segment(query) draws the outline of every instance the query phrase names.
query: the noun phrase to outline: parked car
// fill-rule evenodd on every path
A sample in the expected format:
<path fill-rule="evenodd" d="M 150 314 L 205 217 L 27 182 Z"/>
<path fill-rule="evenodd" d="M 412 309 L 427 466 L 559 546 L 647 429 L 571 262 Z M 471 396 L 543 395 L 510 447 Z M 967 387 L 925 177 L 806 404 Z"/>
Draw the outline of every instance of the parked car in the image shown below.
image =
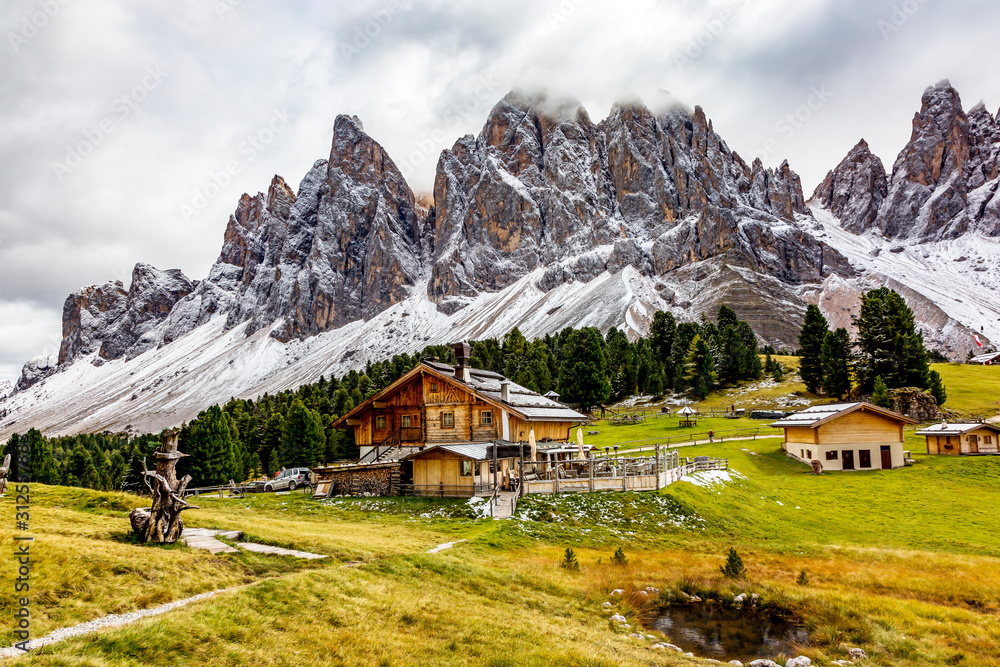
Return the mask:
<path fill-rule="evenodd" d="M 311 472 L 310 468 L 295 468 L 282 471 L 276 474 L 274 479 L 269 481 L 264 484 L 264 490 L 269 492 L 287 489 L 287 490 L 292 491 L 301 486 L 310 486 Z"/>

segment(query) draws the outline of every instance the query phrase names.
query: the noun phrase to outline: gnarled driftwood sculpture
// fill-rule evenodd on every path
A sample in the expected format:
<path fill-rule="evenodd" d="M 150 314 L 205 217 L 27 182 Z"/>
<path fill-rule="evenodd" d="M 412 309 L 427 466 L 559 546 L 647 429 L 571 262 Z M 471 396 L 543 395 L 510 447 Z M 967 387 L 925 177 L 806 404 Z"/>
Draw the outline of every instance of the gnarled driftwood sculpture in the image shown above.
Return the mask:
<path fill-rule="evenodd" d="M 5 493 L 7 486 L 7 477 L 10 469 L 11 455 L 7 454 L 0 469 L 0 494 Z"/>
<path fill-rule="evenodd" d="M 145 476 L 144 480 L 151 493 L 152 499 L 151 507 L 146 509 L 138 508 L 131 512 L 130 519 L 133 530 L 141 542 L 175 543 L 181 535 L 184 525 L 179 513 L 187 509 L 198 508 L 187 503 L 182 498 L 184 491 L 191 480 L 190 474 L 177 480 L 175 470 L 178 459 L 188 455 L 178 452 L 177 431 L 170 430 L 163 434 L 161 446 L 154 456 L 156 463 L 155 471 L 146 470 L 144 461 Z"/>

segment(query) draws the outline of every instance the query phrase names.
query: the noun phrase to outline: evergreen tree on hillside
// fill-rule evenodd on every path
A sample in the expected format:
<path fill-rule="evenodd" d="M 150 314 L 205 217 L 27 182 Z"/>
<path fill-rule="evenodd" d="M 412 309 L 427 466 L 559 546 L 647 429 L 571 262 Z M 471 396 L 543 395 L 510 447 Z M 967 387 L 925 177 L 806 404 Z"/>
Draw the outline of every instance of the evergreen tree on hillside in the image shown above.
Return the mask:
<path fill-rule="evenodd" d="M 498 373 L 502 371 L 503 365 L 503 354 L 499 342 L 494 338 L 477 341 L 472 344 L 471 355 L 468 363 L 473 367 Z"/>
<path fill-rule="evenodd" d="M 686 372 L 685 363 L 692 340 L 699 335 L 700 328 L 698 324 L 691 322 L 687 322 L 677 325 L 671 350 L 670 363 L 667 370 L 666 378 L 668 386 L 675 391 L 684 391 L 686 387 Z"/>
<path fill-rule="evenodd" d="M 759 346 L 756 335 L 750 325 L 745 321 L 739 321 L 737 324 L 738 331 L 744 347 L 743 359 L 739 366 L 739 377 L 743 380 L 758 380 L 763 376 L 762 367 L 759 351 Z"/>
<path fill-rule="evenodd" d="M 523 367 L 527 365 L 527 353 L 529 344 L 518 328 L 516 326 L 504 336 L 501 348 L 501 352 L 503 361 L 502 366 L 499 372 L 509 378 L 514 379 L 521 371 Z"/>
<path fill-rule="evenodd" d="M 585 409 L 602 404 L 607 401 L 612 389 L 607 376 L 607 363 L 601 333 L 592 327 L 578 330 L 571 330 L 563 345 L 564 360 L 559 377 L 559 391 L 564 401 L 581 403 Z"/>
<path fill-rule="evenodd" d="M 84 488 L 99 489 L 101 480 L 90 453 L 82 444 L 78 444 L 71 453 L 64 471 L 64 483 L 69 486 L 76 486 Z"/>
<path fill-rule="evenodd" d="M 316 413 L 308 409 L 300 400 L 296 399 L 292 404 L 289 410 L 282 434 L 280 453 L 280 461 L 286 468 L 303 466 L 308 467 L 314 467 L 317 462 L 317 457 L 322 456 L 325 445 L 325 435 L 321 417 Z"/>
<path fill-rule="evenodd" d="M 669 312 L 658 311 L 654 315 L 650 328 L 649 342 L 651 346 L 653 356 L 662 366 L 666 367 L 670 365 L 672 348 L 677 325 L 674 316 Z"/>
<path fill-rule="evenodd" d="M 179 449 L 189 455 L 178 462 L 178 475 L 188 474 L 192 476 L 192 487 L 223 485 L 231 479 L 243 481 L 243 462 L 240 453 L 241 449 L 231 417 L 217 406 L 212 406 L 187 425 L 182 427 L 179 437 Z"/>
<path fill-rule="evenodd" d="M 936 370 L 931 370 L 929 373 L 929 383 L 928 390 L 934 397 L 936 402 L 939 406 L 944 404 L 947 399 L 947 393 L 940 375 Z"/>
<path fill-rule="evenodd" d="M 880 376 L 888 388 L 911 386 L 926 390 L 930 381 L 928 356 L 924 346 L 922 334 L 917 332 L 913 313 L 899 294 L 887 287 L 870 291 L 863 295 L 860 312 L 856 322 L 858 332 L 857 343 L 858 353 L 856 367 L 857 381 L 861 390 L 866 393 L 873 391 L 875 378 Z"/>
<path fill-rule="evenodd" d="M 807 308 L 803 326 L 799 336 L 800 352 L 800 376 L 809 392 L 815 394 L 819 392 L 823 384 L 822 349 L 824 339 L 829 330 L 827 322 L 817 306 L 810 304 Z"/>
<path fill-rule="evenodd" d="M 685 361 L 685 382 L 692 396 L 699 399 L 704 399 L 712 389 L 715 381 L 714 362 L 711 351 L 706 341 L 699 335 L 695 335 L 690 344 Z"/>
<path fill-rule="evenodd" d="M 617 401 L 634 394 L 636 390 L 637 376 L 637 369 L 631 344 L 624 333 L 613 326 L 606 335 L 608 378 L 611 385 L 611 399 Z"/>
<path fill-rule="evenodd" d="M 822 386 L 826 394 L 839 400 L 849 395 L 851 387 L 850 370 L 849 362 L 851 344 L 849 334 L 845 328 L 839 328 L 834 331 L 828 331 L 824 338 L 821 357 L 822 361 L 823 381 Z"/>
<path fill-rule="evenodd" d="M 13 434 L 0 453 L 0 464 L 6 455 L 11 455 L 11 467 L 9 473 L 9 481 L 14 482 L 32 482 L 55 485 L 60 483 L 61 472 L 54 456 L 52 443 L 47 439 L 37 429 L 31 429 L 23 435 Z M 18 460 L 18 447 L 27 445 L 29 456 L 29 464 L 23 467 Z"/>
<path fill-rule="evenodd" d="M 873 392 L 871 396 L 871 402 L 875 405 L 885 408 L 891 408 L 892 404 L 891 396 L 889 394 L 888 389 L 886 384 L 880 376 L 877 375 L 873 383 Z"/>

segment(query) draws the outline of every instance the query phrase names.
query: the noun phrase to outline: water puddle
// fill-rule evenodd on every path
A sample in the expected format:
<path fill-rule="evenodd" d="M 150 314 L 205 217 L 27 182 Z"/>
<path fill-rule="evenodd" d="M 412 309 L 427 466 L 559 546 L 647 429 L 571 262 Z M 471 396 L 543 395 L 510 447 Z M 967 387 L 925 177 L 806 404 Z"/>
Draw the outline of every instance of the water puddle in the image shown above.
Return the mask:
<path fill-rule="evenodd" d="M 796 655 L 795 646 L 808 644 L 808 635 L 798 624 L 773 616 L 765 611 L 753 608 L 740 609 L 711 603 L 671 606 L 660 610 L 649 624 L 651 628 L 661 632 L 668 637 L 670 642 L 701 657 L 724 661 L 737 660 L 746 662 L 761 658 L 772 659 L 780 653 Z"/>

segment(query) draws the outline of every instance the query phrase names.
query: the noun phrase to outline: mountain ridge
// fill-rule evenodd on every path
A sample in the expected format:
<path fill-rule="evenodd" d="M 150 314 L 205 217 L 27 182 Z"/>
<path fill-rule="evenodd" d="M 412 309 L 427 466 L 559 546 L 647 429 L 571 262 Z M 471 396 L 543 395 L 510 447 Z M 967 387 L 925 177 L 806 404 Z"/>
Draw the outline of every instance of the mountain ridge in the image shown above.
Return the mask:
<path fill-rule="evenodd" d="M 664 309 L 692 320 L 729 302 L 766 343 L 793 347 L 806 303 L 820 303 L 832 320 L 850 325 L 850 302 L 866 287 L 914 283 L 909 274 L 928 259 L 923 250 L 955 238 L 987 238 L 980 256 L 949 259 L 956 280 L 975 288 L 986 280 L 989 298 L 1000 283 L 991 249 L 1000 231 L 994 215 L 1000 133 L 996 119 L 977 104 L 967 115 L 956 92 L 944 82 L 925 91 L 910 140 L 888 174 L 862 139 L 805 201 L 800 180 L 787 162 L 769 170 L 758 159 L 749 165 L 718 136 L 702 108 L 675 108 L 656 114 L 641 104 L 620 104 L 595 125 L 579 103 L 554 104 L 543 96 L 511 92 L 490 113 L 479 135 L 462 137 L 440 154 L 431 202 L 425 207 L 379 143 L 365 133 L 360 119 L 338 115 L 328 158 L 316 160 L 295 191 L 279 175 L 265 193 L 243 195 L 228 223 L 220 255 L 203 281 L 139 263 L 128 291 L 120 282 L 82 288 L 68 298 L 64 309 L 63 343 L 56 359 L 36 359 L 26 364 L 12 397 L 0 399 L 0 432 L 18 423 L 46 424 L 33 418 L 43 401 L 59 399 L 45 389 L 45 379 L 82 363 L 118 378 L 120 368 L 183 341 L 229 341 L 216 355 L 229 366 L 242 358 L 235 350 L 266 352 L 288 364 L 245 373 L 247 380 L 229 384 L 246 396 L 299 379 L 291 349 L 328 350 L 332 356 L 309 367 L 317 374 L 449 339 L 501 334 L 512 326 L 546 334 L 563 326 L 621 326 L 631 335 L 644 334 L 654 311 Z M 912 291 L 925 300 L 922 323 L 929 342 L 959 358 L 970 346 L 976 315 L 970 304 L 936 292 L 933 284 Z M 135 426 L 125 423 L 142 393 L 117 396 L 125 415 L 100 424 L 107 427 Z M 223 385 L 195 395 L 204 405 L 229 398 Z M 982 338 L 1000 338 L 999 314 L 980 326 Z M 152 427 L 190 416 L 167 408 Z M 155 386 L 182 386 L 164 367 Z M 983 314 L 992 308 L 988 297 L 975 306 Z M 66 428 L 73 426 L 60 416 L 47 419 Z M 77 382 L 99 381 L 77 372 Z M 86 410 L 69 410 L 86 422 Z M 585 303 L 603 303 L 601 314 Z M 375 330 L 398 330 L 398 338 Z"/>

